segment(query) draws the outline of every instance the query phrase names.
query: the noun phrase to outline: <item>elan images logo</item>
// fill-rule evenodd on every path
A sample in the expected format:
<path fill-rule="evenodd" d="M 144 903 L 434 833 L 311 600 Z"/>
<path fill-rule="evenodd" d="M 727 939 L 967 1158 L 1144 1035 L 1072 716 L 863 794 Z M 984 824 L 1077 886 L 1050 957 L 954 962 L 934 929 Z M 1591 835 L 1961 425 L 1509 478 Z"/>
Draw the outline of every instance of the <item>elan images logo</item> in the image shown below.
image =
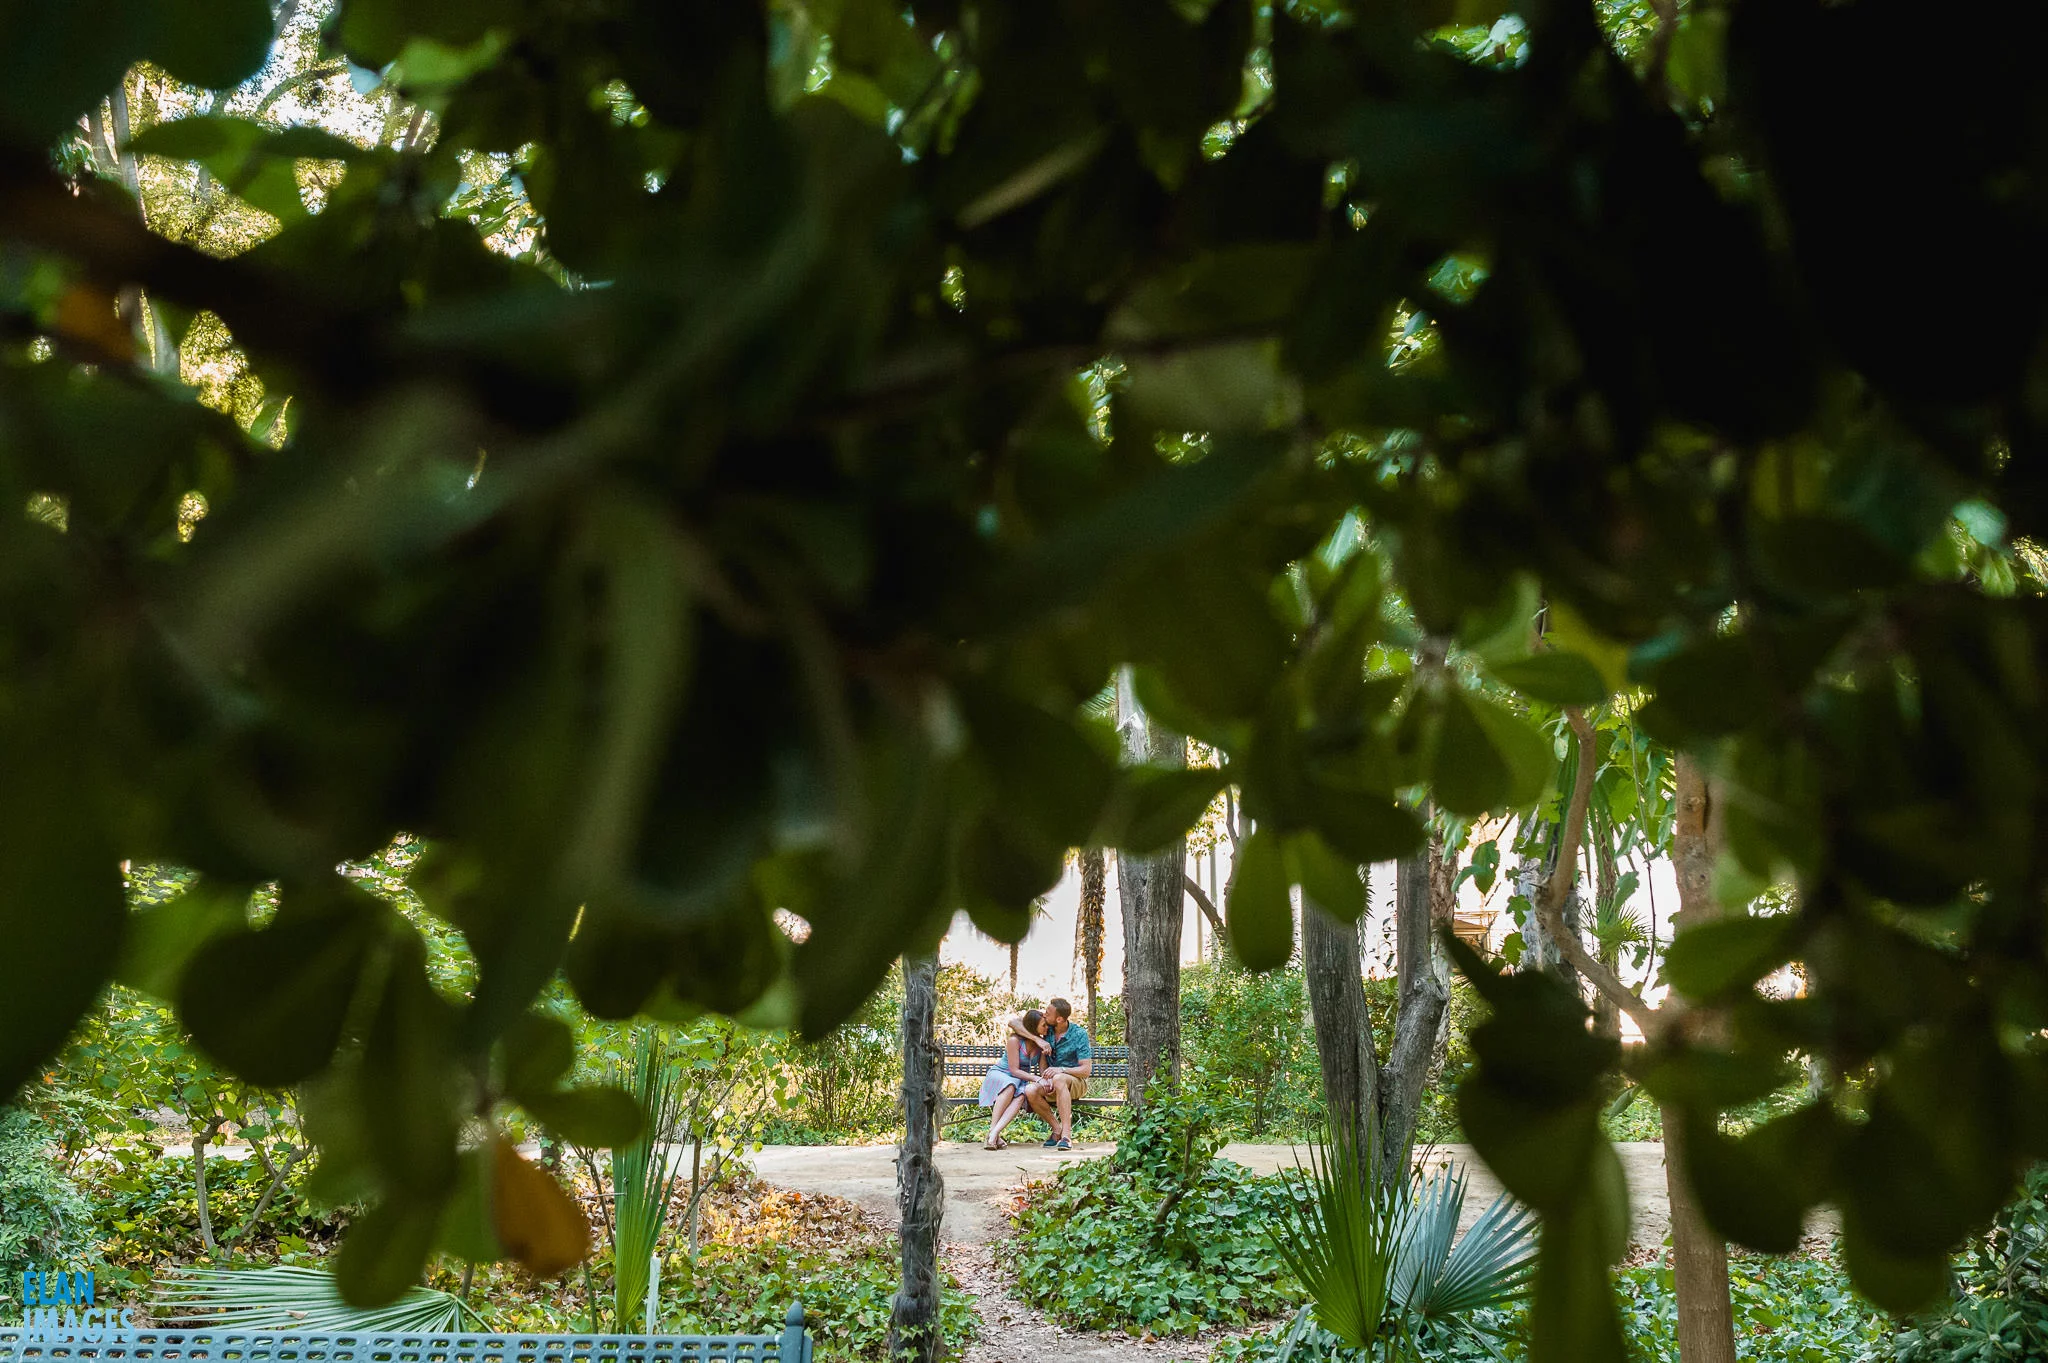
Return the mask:
<path fill-rule="evenodd" d="M 131 1310 L 95 1306 L 95 1280 L 93 1271 L 23 1272 L 21 1298 L 25 1331 L 29 1337 L 59 1337 L 73 1341 L 104 1339 L 135 1329 Z"/>

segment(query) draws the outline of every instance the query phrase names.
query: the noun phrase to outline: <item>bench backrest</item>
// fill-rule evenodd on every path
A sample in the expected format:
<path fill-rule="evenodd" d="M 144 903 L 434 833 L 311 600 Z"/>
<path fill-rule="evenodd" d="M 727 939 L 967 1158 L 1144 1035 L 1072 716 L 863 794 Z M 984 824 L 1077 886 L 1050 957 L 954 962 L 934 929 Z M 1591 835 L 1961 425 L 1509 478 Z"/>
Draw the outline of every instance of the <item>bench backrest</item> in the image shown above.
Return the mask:
<path fill-rule="evenodd" d="M 962 1045 L 948 1044 L 943 1046 L 944 1077 L 981 1079 L 991 1065 L 1005 1059 L 1005 1047 L 1000 1045 Z M 1129 1047 L 1122 1045 L 1096 1045 L 1092 1049 L 1091 1081 L 1125 1081 L 1129 1073 Z"/>
<path fill-rule="evenodd" d="M 705 1336 L 555 1335 L 486 1332 L 426 1335 L 373 1332 L 312 1332 L 252 1329 L 91 1331 L 33 1330 L 0 1326 L 0 1363 L 39 1363 L 43 1360 L 110 1360 L 193 1363 L 811 1363 L 812 1345 L 799 1310 L 792 1310 L 781 1334 Z"/>

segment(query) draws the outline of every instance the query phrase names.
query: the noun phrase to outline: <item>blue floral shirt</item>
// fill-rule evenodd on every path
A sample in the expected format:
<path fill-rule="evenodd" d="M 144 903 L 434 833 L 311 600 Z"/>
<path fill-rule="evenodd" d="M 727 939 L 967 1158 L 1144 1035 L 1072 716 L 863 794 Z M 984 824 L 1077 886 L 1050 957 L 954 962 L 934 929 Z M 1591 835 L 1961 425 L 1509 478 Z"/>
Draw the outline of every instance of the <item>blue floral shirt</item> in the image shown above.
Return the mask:
<path fill-rule="evenodd" d="M 1092 1042 L 1086 1029 L 1080 1024 L 1070 1022 L 1064 1034 L 1051 1036 L 1052 1049 L 1046 1061 L 1049 1067 L 1074 1068 L 1081 1062 L 1092 1058 Z"/>

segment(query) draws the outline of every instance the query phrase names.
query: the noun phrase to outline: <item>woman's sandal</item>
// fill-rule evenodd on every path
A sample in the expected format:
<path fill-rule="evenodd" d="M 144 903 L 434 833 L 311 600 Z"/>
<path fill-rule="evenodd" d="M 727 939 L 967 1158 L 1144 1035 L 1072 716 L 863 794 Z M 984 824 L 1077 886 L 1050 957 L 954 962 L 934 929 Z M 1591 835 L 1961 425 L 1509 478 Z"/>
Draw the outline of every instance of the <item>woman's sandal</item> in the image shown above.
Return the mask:
<path fill-rule="evenodd" d="M 999 1138 L 993 1141 L 984 1142 L 983 1149 L 987 1151 L 998 1151 L 1005 1148 L 1005 1144 Z"/>

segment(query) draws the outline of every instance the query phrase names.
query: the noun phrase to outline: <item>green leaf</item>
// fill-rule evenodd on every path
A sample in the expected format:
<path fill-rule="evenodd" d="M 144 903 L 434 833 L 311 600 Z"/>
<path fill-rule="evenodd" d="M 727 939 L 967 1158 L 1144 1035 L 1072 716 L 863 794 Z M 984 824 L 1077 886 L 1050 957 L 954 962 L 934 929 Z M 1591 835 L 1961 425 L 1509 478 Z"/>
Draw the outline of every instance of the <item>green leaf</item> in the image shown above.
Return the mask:
<path fill-rule="evenodd" d="M 1124 810 L 1121 827 L 1115 830 L 1109 843 L 1120 850 L 1142 856 L 1162 849 L 1193 827 L 1231 778 L 1223 768 L 1191 768 L 1182 770 L 1134 769 L 1125 774 Z"/>
<path fill-rule="evenodd" d="M 1246 968 L 1257 972 L 1283 967 L 1292 955 L 1294 922 L 1289 880 L 1283 846 L 1278 836 L 1268 830 L 1257 830 L 1245 841 L 1226 905 L 1226 925 L 1232 950 Z"/>
<path fill-rule="evenodd" d="M 1413 851 L 1422 844 L 1427 834 L 1417 814 L 1386 796 L 1335 788 L 1314 782 L 1307 787 L 1307 817 L 1328 845 L 1357 865 L 1368 865 L 1396 859 Z"/>
<path fill-rule="evenodd" d="M 1590 661 L 1575 653 L 1548 651 L 1491 664 L 1487 670 L 1501 682 L 1532 698 L 1559 706 L 1587 706 L 1600 703 L 1608 697 L 1607 687 L 1598 670 Z"/>
<path fill-rule="evenodd" d="M 420 1281 L 440 1227 L 444 1199 L 390 1196 L 353 1221 L 336 1257 L 335 1278 L 344 1301 L 353 1307 L 366 1308 L 388 1305 Z"/>
<path fill-rule="evenodd" d="M 52 142 L 114 86 L 142 51 L 155 13 L 147 0 L 83 0 L 74 4 L 11 3 L 0 9 L 0 127 L 23 145 L 43 146 Z"/>
<path fill-rule="evenodd" d="M 1663 1103 L 1704 1110 L 1723 1110 L 1761 1099 L 1789 1082 L 1793 1072 L 1780 1057 L 1743 1051 L 1731 1052 L 1692 1047 L 1677 1050 L 1646 1046 L 1646 1053 L 1631 1068 L 1640 1084 Z"/>
<path fill-rule="evenodd" d="M 1430 771 L 1431 793 L 1445 810 L 1470 817 L 1481 815 L 1505 805 L 1513 787 L 1513 776 L 1505 758 L 1494 746 L 1472 703 L 1462 694 L 1452 690 L 1440 700 Z"/>
<path fill-rule="evenodd" d="M 503 1058 L 504 1088 L 512 1097 L 523 1100 L 530 1096 L 552 1093 L 562 1077 L 569 1072 L 575 1061 L 575 1039 L 570 1027 L 558 1017 L 542 1013 L 527 1013 L 520 1016 L 508 1027 L 499 1044 Z"/>
<path fill-rule="evenodd" d="M 1477 697 L 1470 697 L 1471 708 L 1492 746 L 1505 762 L 1510 778 L 1506 804 L 1511 809 L 1522 809 L 1531 806 L 1543 796 L 1558 766 L 1549 740 L 1527 721 L 1504 707 Z"/>
<path fill-rule="evenodd" d="M 1069 721 L 992 691 L 963 691 L 960 702 L 988 764 L 998 807 L 1022 823 L 1031 835 L 1061 851 L 1086 843 L 1114 786 L 1116 773 L 1106 757 Z"/>
<path fill-rule="evenodd" d="M 1366 887 L 1359 873 L 1359 866 L 1334 850 L 1316 833 L 1310 831 L 1293 835 L 1285 842 L 1290 877 L 1300 885 L 1305 898 L 1327 913 L 1344 921 L 1354 921 L 1366 908 Z"/>
<path fill-rule="evenodd" d="M 487 1144 L 464 1152 L 461 1159 L 461 1170 L 442 1217 L 436 1240 L 436 1248 L 471 1263 L 495 1262 L 506 1256 L 497 1239 L 492 1203 L 493 1147 Z"/>
<path fill-rule="evenodd" d="M 61 1047 L 75 1022 L 95 1000 L 120 953 L 127 917 L 117 855 L 105 842 L 97 815 L 71 755 L 10 743 L 0 750 L 0 903 L 0 1019 L 0 1102 L 7 1098 Z"/>
<path fill-rule="evenodd" d="M 1769 1146 L 1748 1137 L 1734 1139 L 1722 1134 L 1711 1115 L 1687 1115 L 1685 1133 L 1686 1172 L 1710 1224 L 1729 1239 L 1761 1253 L 1786 1254 L 1796 1249 L 1803 1233 L 1806 1204 L 1789 1172 L 1768 1155 Z"/>
<path fill-rule="evenodd" d="M 211 939 L 193 955 L 177 988 L 178 1014 L 194 1039 L 230 1071 L 264 1087 L 280 1087 L 304 1080 L 324 1067 L 336 1050 L 369 951 L 373 928 L 367 905 L 352 906 L 338 894 L 304 914 L 281 916 L 267 929 L 234 931 Z"/>
<path fill-rule="evenodd" d="M 610 1086 L 583 1086 L 522 1099 L 522 1105 L 565 1142 L 589 1148 L 615 1148 L 631 1144 L 645 1129 L 646 1119 L 635 1099 L 622 1089 Z"/>
<path fill-rule="evenodd" d="M 1624 1363 L 1627 1356 L 1610 1269 L 1625 1250 L 1628 1219 L 1626 1182 L 1613 1148 L 1602 1141 L 1591 1172 L 1570 1207 L 1544 1217 L 1531 1309 L 1530 1363 Z"/>
<path fill-rule="evenodd" d="M 156 30 L 148 54 L 178 81 L 211 89 L 225 89 L 238 85 L 263 68 L 273 39 L 271 10 L 267 0 L 155 0 Z"/>
<path fill-rule="evenodd" d="M 1858 1291 L 1876 1305 L 1896 1316 L 1909 1317 L 1933 1306 L 1945 1296 L 1950 1286 L 1948 1256 L 1938 1253 L 1904 1257 L 1887 1250 L 1867 1236 L 1845 1229 L 1840 1245 L 1844 1265 Z"/>
<path fill-rule="evenodd" d="M 1744 991 L 1789 959 L 1799 932 L 1799 919 L 1792 915 L 1757 917 L 1742 915 L 1712 921 L 1678 932 L 1662 966 L 1665 980 L 1684 997 L 1698 1001 L 1715 1000 Z"/>
<path fill-rule="evenodd" d="M 450 1191 L 458 1173 L 456 1145 L 462 1116 L 455 1108 L 461 1089 L 452 1048 L 454 1009 L 436 993 L 426 975 L 424 948 L 417 937 L 405 937 L 395 947 L 387 971 L 382 997 L 365 1039 L 359 1073 L 359 1098 L 365 1110 L 369 1151 L 388 1184 L 412 1196 L 440 1199 Z"/>
<path fill-rule="evenodd" d="M 166 1000 L 174 998 L 178 981 L 193 954 L 210 936 L 242 925 L 249 894 L 247 887 L 200 883 L 171 899 L 136 910 L 129 917 L 128 932 L 114 977 L 120 984 Z"/>
<path fill-rule="evenodd" d="M 298 187 L 296 164 L 302 158 L 360 161 L 367 157 L 363 150 L 326 130 L 308 127 L 274 130 L 248 120 L 216 115 L 195 115 L 146 129 L 129 144 L 135 152 L 197 162 L 207 168 L 221 184 L 253 206 L 289 222 L 307 217 Z"/>

